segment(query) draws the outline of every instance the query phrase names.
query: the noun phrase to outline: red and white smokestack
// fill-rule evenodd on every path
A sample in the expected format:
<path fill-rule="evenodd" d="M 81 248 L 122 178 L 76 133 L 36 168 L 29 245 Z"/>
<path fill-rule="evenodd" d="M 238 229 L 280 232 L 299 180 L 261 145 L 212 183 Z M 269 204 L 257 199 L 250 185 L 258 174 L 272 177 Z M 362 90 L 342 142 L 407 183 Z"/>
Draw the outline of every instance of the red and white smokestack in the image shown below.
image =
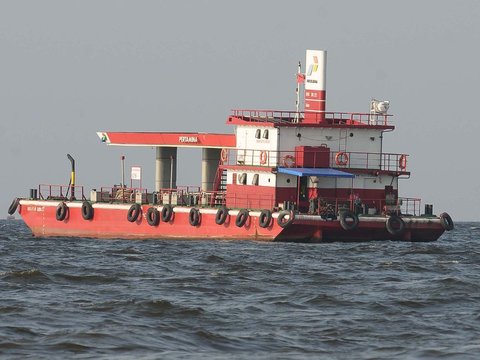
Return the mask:
<path fill-rule="evenodd" d="M 306 58 L 305 91 L 305 110 L 304 123 L 320 123 L 325 121 L 326 97 L 326 51 L 318 50 L 306 50 Z"/>

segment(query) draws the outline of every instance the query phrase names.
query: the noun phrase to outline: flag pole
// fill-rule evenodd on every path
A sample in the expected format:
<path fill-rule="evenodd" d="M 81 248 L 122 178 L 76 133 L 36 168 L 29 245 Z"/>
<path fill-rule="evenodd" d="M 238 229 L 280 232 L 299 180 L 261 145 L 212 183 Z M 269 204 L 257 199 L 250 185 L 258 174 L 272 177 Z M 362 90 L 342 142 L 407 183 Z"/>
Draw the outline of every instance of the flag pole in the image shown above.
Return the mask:
<path fill-rule="evenodd" d="M 299 115 L 300 107 L 300 85 L 301 83 L 300 78 L 302 77 L 301 70 L 301 63 L 299 60 L 298 64 L 297 75 L 296 98 L 296 114 L 294 120 L 295 124 L 299 122 L 300 114 Z"/>

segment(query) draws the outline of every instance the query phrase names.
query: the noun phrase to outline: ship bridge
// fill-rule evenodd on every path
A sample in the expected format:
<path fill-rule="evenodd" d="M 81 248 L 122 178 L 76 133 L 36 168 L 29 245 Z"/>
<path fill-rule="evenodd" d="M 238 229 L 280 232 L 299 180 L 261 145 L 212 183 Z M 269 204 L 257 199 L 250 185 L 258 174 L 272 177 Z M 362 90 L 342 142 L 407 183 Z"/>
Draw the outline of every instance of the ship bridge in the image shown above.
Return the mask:
<path fill-rule="evenodd" d="M 168 188 L 172 189 L 176 187 L 177 159 L 177 148 L 181 147 L 186 148 L 202 148 L 202 190 L 207 191 L 212 190 L 218 165 L 220 161 L 221 153 L 221 149 L 234 149 L 236 146 L 236 134 L 197 133 L 191 132 L 116 132 L 104 131 L 97 133 L 102 142 L 108 145 L 119 146 L 135 146 L 139 147 L 146 146 L 156 148 L 155 191 Z"/>

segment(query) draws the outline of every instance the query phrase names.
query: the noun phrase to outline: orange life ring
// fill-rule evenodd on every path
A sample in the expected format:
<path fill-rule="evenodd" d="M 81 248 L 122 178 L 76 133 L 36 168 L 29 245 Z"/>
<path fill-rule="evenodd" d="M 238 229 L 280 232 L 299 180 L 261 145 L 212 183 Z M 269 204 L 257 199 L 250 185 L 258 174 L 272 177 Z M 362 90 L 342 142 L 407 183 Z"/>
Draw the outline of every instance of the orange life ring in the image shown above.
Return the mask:
<path fill-rule="evenodd" d="M 221 156 L 220 156 L 222 163 L 223 163 L 227 162 L 228 158 L 228 149 L 224 148 L 221 151 Z"/>
<path fill-rule="evenodd" d="M 286 155 L 283 159 L 283 163 L 284 167 L 286 167 L 290 168 L 295 166 L 295 157 L 291 155 Z"/>
<path fill-rule="evenodd" d="M 349 160 L 349 157 L 347 153 L 345 152 L 338 152 L 335 157 L 335 161 L 336 165 L 343 166 L 347 165 Z"/>
<path fill-rule="evenodd" d="M 404 154 L 402 154 L 399 158 L 399 167 L 401 171 L 402 169 L 402 171 L 406 169 L 407 163 L 407 156 Z"/>
<path fill-rule="evenodd" d="M 261 151 L 260 154 L 260 164 L 263 165 L 267 163 L 267 152 L 265 151 Z"/>

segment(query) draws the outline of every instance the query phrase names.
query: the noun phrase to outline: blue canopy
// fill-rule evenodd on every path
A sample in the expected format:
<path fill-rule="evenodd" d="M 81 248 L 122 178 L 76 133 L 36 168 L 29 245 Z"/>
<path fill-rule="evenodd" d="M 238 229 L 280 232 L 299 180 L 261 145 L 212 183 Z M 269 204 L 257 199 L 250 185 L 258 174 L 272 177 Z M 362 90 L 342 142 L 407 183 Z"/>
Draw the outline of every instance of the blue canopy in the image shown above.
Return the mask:
<path fill-rule="evenodd" d="M 278 167 L 278 173 L 282 173 L 287 174 L 298 176 L 310 176 L 331 177 L 353 178 L 355 175 L 350 173 L 330 168 L 290 168 Z"/>

